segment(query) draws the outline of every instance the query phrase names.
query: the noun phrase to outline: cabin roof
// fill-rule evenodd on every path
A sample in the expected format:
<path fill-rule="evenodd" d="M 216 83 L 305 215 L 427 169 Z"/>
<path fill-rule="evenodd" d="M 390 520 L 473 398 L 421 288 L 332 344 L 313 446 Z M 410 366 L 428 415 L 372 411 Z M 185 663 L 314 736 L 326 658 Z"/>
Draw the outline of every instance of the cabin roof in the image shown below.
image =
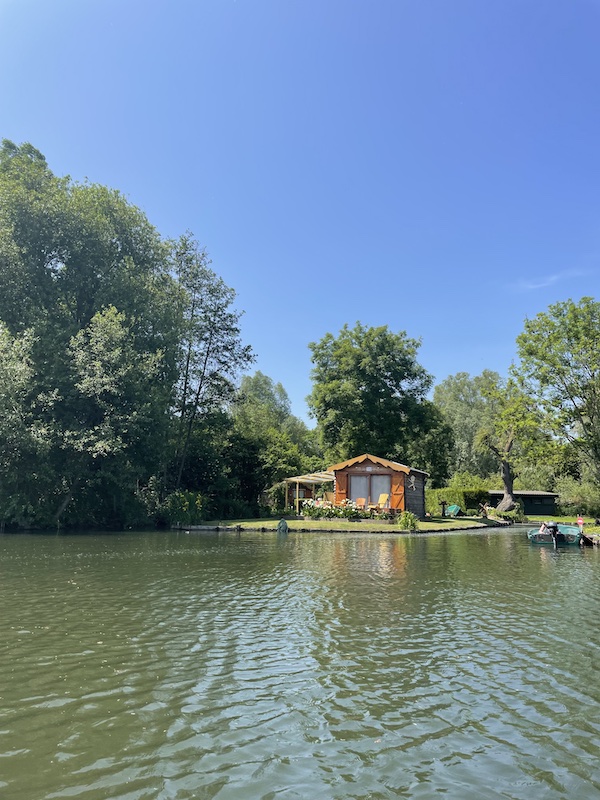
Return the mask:
<path fill-rule="evenodd" d="M 336 472 L 352 465 L 362 463 L 367 460 L 389 469 L 407 474 L 411 472 L 416 472 L 428 476 L 428 473 L 402 464 L 368 454 L 362 455 L 348 460 L 332 466 L 328 468 L 328 472 Z"/>

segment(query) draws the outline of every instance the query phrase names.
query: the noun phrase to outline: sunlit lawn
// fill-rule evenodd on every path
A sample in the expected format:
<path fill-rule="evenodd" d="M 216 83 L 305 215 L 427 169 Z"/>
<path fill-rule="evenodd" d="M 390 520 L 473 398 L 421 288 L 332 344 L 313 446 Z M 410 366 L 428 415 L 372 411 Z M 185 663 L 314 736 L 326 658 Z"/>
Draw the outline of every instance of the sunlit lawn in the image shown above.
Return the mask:
<path fill-rule="evenodd" d="M 388 521 L 375 519 L 356 521 L 351 521 L 337 518 L 315 520 L 307 518 L 305 519 L 286 519 L 289 529 L 293 531 L 317 531 L 385 532 L 386 533 L 401 532 L 399 526 Z M 481 518 L 463 517 L 456 518 L 446 517 L 432 517 L 425 521 L 419 521 L 418 531 L 423 532 L 431 531 L 458 530 L 487 527 Z M 208 521 L 203 524 L 208 527 L 231 528 L 239 528 L 249 530 L 276 531 L 279 519 L 267 518 L 260 519 L 218 520 Z M 584 530 L 589 534 L 600 533 L 600 526 L 594 526 L 595 518 L 584 516 Z M 526 522 L 531 523 L 532 527 L 536 527 L 543 521 L 547 521 L 549 517 L 541 515 L 528 515 Z M 569 516 L 555 516 L 551 518 L 562 524 L 576 524 L 576 518 Z"/>
<path fill-rule="evenodd" d="M 397 524 L 391 524 L 388 520 L 371 520 L 351 521 L 336 518 L 319 520 L 305 519 L 301 520 L 291 519 L 286 520 L 290 531 L 347 531 L 360 532 L 381 531 L 390 533 L 401 530 Z M 425 521 L 419 521 L 419 531 L 460 530 L 481 527 L 485 524 L 480 520 L 475 518 L 449 518 L 435 517 Z M 244 519 L 240 520 L 214 521 L 206 522 L 207 526 L 217 526 L 221 527 L 273 531 L 277 529 L 279 519 Z"/>

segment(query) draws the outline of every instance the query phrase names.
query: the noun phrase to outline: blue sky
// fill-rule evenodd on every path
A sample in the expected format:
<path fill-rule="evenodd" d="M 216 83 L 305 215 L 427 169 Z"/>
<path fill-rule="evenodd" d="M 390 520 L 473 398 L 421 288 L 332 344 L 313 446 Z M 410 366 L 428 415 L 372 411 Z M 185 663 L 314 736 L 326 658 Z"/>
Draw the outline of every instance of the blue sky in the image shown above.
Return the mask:
<path fill-rule="evenodd" d="M 191 230 L 209 252 L 214 268 L 237 293 L 237 307 L 244 310 L 243 337 L 257 355 L 256 367 L 286 388 L 295 414 L 307 419 L 305 397 L 311 391 L 309 343 L 348 324 L 383 325 L 422 340 L 418 361 L 439 381 L 461 370 L 477 374 L 486 367 L 505 373 L 515 356 L 515 340 L 525 321 L 559 300 L 597 294 L 600 255 L 600 0 L 107 0 L 0 0 L 0 138 L 30 142 L 44 153 L 54 173 L 116 187 L 144 211 L 164 237 Z"/>

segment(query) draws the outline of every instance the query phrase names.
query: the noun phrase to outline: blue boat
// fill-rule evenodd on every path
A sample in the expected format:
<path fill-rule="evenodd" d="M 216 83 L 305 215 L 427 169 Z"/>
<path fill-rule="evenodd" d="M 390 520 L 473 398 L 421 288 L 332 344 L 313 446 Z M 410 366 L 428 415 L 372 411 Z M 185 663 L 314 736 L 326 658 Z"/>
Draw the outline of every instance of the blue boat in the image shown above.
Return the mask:
<path fill-rule="evenodd" d="M 557 546 L 578 546 L 581 544 L 582 534 L 578 527 L 573 525 L 560 524 L 553 522 L 544 524 L 543 529 L 533 529 L 527 532 L 528 539 L 533 544 Z"/>

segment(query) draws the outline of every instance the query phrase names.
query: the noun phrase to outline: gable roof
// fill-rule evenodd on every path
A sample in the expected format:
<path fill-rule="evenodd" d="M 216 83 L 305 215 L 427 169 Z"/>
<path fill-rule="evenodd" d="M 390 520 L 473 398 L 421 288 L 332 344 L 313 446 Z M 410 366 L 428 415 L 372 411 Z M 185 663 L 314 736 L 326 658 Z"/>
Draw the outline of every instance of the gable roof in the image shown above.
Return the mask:
<path fill-rule="evenodd" d="M 328 468 L 328 472 L 335 472 L 358 463 L 362 463 L 367 460 L 389 469 L 407 474 L 411 472 L 418 472 L 428 477 L 429 473 L 395 462 L 368 454 L 362 455 L 348 460 L 332 466 Z"/>

